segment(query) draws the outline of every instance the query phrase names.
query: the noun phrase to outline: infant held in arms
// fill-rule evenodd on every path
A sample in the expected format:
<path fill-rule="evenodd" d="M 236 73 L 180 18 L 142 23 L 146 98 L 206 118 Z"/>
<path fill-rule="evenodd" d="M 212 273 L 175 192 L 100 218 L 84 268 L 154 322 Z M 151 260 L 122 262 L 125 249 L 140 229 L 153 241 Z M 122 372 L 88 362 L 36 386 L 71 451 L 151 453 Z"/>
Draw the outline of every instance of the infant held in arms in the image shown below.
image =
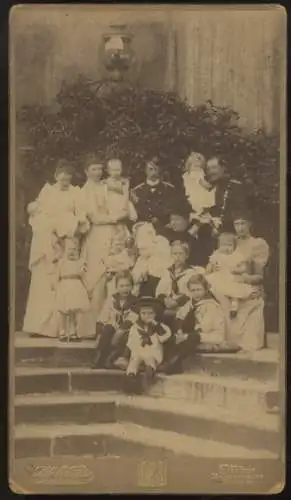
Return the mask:
<path fill-rule="evenodd" d="M 206 278 L 210 286 L 211 293 L 218 298 L 222 296 L 228 297 L 231 301 L 230 313 L 230 317 L 234 318 L 237 313 L 240 300 L 249 298 L 253 291 L 253 287 L 243 282 L 243 275 L 248 272 L 248 268 L 246 260 L 236 247 L 236 238 L 234 234 L 230 233 L 221 233 L 219 237 L 219 245 L 217 250 L 211 255 L 207 269 Z"/>

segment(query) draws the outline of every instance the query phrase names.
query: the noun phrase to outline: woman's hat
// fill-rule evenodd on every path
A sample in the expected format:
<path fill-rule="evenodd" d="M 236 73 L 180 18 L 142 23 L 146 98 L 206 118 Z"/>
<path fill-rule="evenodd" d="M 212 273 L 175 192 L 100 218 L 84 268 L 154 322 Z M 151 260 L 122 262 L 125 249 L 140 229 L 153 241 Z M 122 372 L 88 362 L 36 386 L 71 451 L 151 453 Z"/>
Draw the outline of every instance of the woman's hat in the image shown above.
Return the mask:
<path fill-rule="evenodd" d="M 186 202 L 182 202 L 179 199 L 180 203 L 175 203 L 175 204 L 169 211 L 169 216 L 174 215 L 178 215 L 182 217 L 188 218 L 191 212 L 191 205 Z"/>
<path fill-rule="evenodd" d="M 135 301 L 133 306 L 133 310 L 138 313 L 142 307 L 149 307 L 153 308 L 158 315 L 162 314 L 165 308 L 163 302 L 156 298 L 149 296 L 145 296 L 139 298 Z"/>

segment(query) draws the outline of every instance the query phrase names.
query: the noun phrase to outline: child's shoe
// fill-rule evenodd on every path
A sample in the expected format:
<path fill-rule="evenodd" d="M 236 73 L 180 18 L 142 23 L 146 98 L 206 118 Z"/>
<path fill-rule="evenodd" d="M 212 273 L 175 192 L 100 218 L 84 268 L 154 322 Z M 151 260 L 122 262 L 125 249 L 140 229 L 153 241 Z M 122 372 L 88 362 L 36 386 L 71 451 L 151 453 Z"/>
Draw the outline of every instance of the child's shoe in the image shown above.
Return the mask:
<path fill-rule="evenodd" d="M 151 367 L 146 367 L 143 375 L 142 382 L 142 388 L 144 392 L 147 392 L 151 386 L 154 378 L 155 372 L 155 370 Z"/>
<path fill-rule="evenodd" d="M 237 316 L 237 311 L 235 310 L 230 310 L 229 317 L 230 315 L 230 319 L 235 319 Z"/>
<path fill-rule="evenodd" d="M 238 301 L 236 299 L 232 299 L 231 304 L 230 311 L 229 316 L 230 314 L 230 319 L 232 319 L 236 318 L 238 311 Z"/>
<path fill-rule="evenodd" d="M 59 341 L 62 342 L 67 342 L 68 340 L 68 336 L 64 330 L 62 330 L 61 332 L 60 330 L 59 337 Z"/>

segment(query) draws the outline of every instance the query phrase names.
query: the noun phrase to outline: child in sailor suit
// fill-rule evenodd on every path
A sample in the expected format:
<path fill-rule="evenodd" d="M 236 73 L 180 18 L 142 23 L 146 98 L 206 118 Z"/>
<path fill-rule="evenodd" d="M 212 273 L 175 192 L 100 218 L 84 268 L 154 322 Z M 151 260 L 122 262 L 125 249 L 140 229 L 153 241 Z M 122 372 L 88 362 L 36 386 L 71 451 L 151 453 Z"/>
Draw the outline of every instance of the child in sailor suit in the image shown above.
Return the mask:
<path fill-rule="evenodd" d="M 138 300 L 136 307 L 138 314 L 138 319 L 129 331 L 127 346 L 130 351 L 130 357 L 127 369 L 127 374 L 130 378 L 136 376 L 144 364 L 145 367 L 145 374 L 148 380 L 152 378 L 163 359 L 163 345 L 171 336 L 171 331 L 168 326 L 158 321 L 157 318 L 163 306 L 157 299 L 150 297 L 144 297 Z"/>

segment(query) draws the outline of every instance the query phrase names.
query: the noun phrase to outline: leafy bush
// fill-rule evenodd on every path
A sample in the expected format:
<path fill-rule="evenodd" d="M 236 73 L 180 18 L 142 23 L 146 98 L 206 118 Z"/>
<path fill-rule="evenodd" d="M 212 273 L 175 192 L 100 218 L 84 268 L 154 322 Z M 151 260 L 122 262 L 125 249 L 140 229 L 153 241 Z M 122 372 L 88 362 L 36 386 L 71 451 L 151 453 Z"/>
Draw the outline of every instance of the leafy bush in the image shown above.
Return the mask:
<path fill-rule="evenodd" d="M 233 177 L 243 180 L 252 192 L 254 202 L 253 211 L 256 222 L 256 232 L 266 238 L 273 248 L 274 256 L 271 260 L 277 261 L 278 232 L 279 170 L 279 140 L 277 136 L 268 136 L 262 129 L 249 134 L 239 126 L 239 115 L 232 109 L 216 106 L 210 101 L 195 107 L 190 106 L 173 93 L 156 91 L 151 89 L 135 88 L 125 84 L 103 81 L 95 84 L 80 76 L 73 83 L 64 82 L 54 104 L 49 108 L 36 106 L 22 108 L 19 118 L 28 129 L 33 148 L 27 160 L 24 175 L 28 192 L 33 181 L 40 188 L 43 182 L 52 175 L 56 159 L 65 156 L 75 165 L 79 183 L 83 180 L 82 154 L 95 151 L 104 162 L 111 156 L 116 155 L 122 159 L 126 173 L 131 179 L 133 185 L 142 181 L 144 176 L 144 161 L 154 155 L 160 156 L 165 178 L 175 183 L 180 183 L 184 160 L 191 151 L 198 150 L 207 156 L 218 154 L 225 160 L 228 170 Z M 272 276 L 274 281 L 274 270 Z"/>

